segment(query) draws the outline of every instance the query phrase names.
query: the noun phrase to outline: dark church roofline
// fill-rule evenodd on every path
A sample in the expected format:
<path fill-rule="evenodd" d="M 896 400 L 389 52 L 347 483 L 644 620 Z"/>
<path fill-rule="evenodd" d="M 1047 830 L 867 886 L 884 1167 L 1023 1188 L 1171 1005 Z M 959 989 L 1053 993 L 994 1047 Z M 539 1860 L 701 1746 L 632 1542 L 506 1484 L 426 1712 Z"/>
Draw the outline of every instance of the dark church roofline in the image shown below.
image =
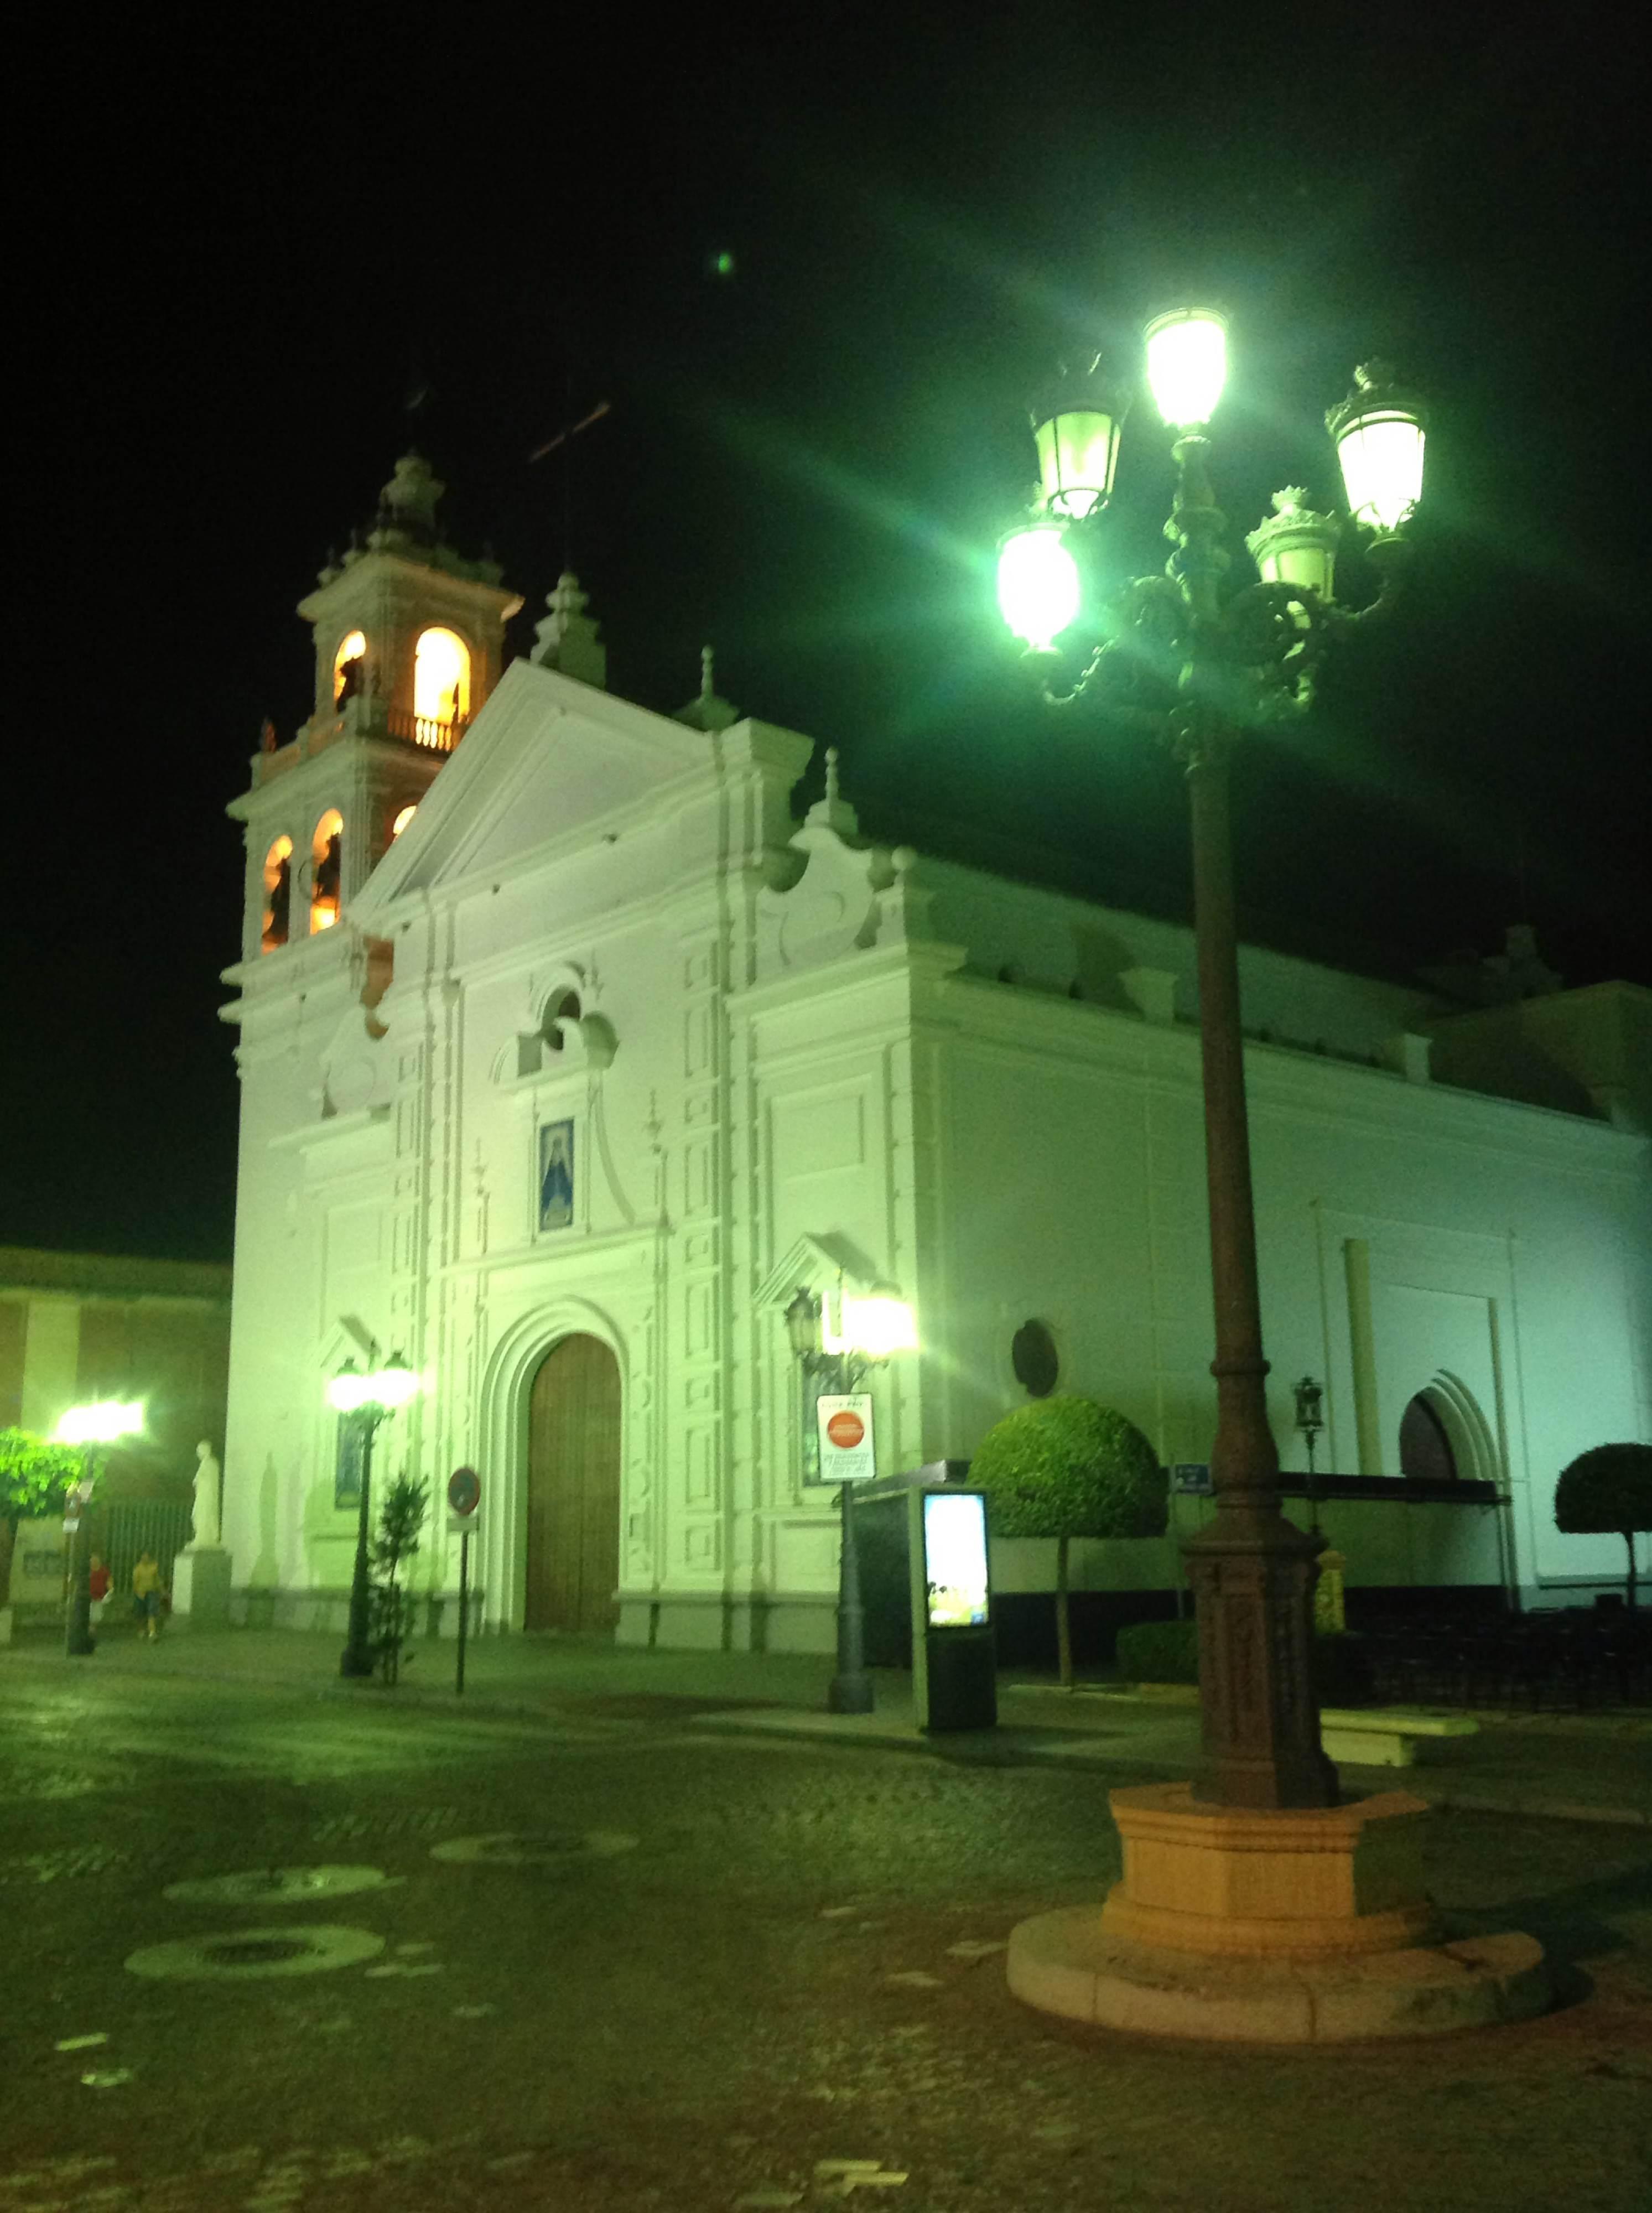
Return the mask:
<path fill-rule="evenodd" d="M 1192 887 L 1170 878 L 1137 876 L 1113 869 L 1104 883 L 1087 868 L 1083 857 L 1059 847 L 1041 847 L 980 825 L 924 813 L 902 816 L 897 825 L 877 820 L 877 808 L 861 806 L 863 832 L 880 844 L 911 844 L 922 854 L 997 876 L 1022 887 L 1143 917 L 1187 930 L 1192 929 Z M 1439 993 L 1439 986 L 1424 982 L 1416 963 L 1405 956 L 1295 914 L 1270 914 L 1258 911 L 1240 893 L 1241 941 L 1245 945 L 1365 979 Z"/>
<path fill-rule="evenodd" d="M 127 1256 L 58 1252 L 32 1247 L 0 1247 L 0 1294 L 20 1289 L 53 1291 L 82 1296 L 186 1298 L 227 1303 L 230 1296 L 233 1271 L 229 1265 Z"/>

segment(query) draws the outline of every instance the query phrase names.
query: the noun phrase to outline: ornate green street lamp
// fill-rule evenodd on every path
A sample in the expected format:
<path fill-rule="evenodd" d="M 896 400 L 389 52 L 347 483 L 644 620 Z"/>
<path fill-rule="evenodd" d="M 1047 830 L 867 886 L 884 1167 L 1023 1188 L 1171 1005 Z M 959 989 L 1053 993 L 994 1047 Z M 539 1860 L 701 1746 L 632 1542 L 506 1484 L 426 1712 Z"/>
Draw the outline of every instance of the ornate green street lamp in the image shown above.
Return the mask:
<path fill-rule="evenodd" d="M 364 1375 L 348 1359 L 326 1387 L 326 1401 L 339 1412 L 358 1422 L 362 1441 L 357 1544 L 349 1608 L 347 1638 L 341 1658 L 339 1673 L 345 1677 L 369 1677 L 375 1667 L 370 1645 L 370 1600 L 369 1561 L 370 1524 L 370 1474 L 373 1444 L 379 1426 L 390 1414 L 417 1395 L 421 1381 L 398 1353 L 379 1366 L 376 1344 L 369 1356 L 374 1365 Z"/>
<path fill-rule="evenodd" d="M 90 1625 L 89 1554 L 87 1522 L 98 1471 L 98 1452 L 123 1438 L 141 1433 L 145 1425 L 144 1403 L 109 1400 L 83 1404 L 69 1409 L 61 1417 L 54 1433 L 54 1442 L 80 1448 L 83 1456 L 83 1476 L 70 1495 L 71 1537 L 65 1642 L 66 1656 L 88 1656 L 96 1649 Z"/>
<path fill-rule="evenodd" d="M 1219 314 L 1191 307 L 1156 319 L 1145 332 L 1148 380 L 1161 417 L 1172 431 L 1179 481 L 1166 533 L 1173 548 L 1164 576 L 1137 578 L 1106 612 L 1089 661 L 1065 692 L 1051 684 L 1063 660 L 1055 643 L 1078 624 L 1077 566 L 1060 563 L 1074 532 L 1096 528 L 1094 507 L 1079 521 L 1051 493 L 1047 466 L 1029 521 L 1004 541 L 1001 564 L 1017 564 L 1000 600 L 1046 700 L 1061 705 L 1087 695 L 1114 721 L 1161 739 L 1184 768 L 1191 800 L 1218 1407 L 1210 1462 L 1216 1518 L 1184 1551 L 1198 1610 L 1204 1760 L 1198 1794 L 1234 1808 L 1315 1808 L 1337 1802 L 1336 1771 L 1321 1750 L 1311 1668 L 1315 1540 L 1287 1521 L 1280 1510 L 1277 1454 L 1267 1418 L 1242 1052 L 1228 805 L 1229 758 L 1238 737 L 1306 712 L 1317 664 L 1329 639 L 1387 611 L 1400 587 L 1407 549 L 1402 529 L 1421 495 L 1424 427 L 1421 406 L 1380 363 L 1356 370 L 1354 393 L 1328 415 L 1355 525 L 1369 533 L 1381 585 L 1375 604 L 1357 617 L 1336 607 L 1331 598 L 1338 525 L 1294 488 L 1275 496 L 1276 515 L 1248 540 L 1263 580 L 1224 598 L 1221 582 L 1231 563 L 1207 470 L 1208 427 L 1226 381 L 1228 325 Z M 1041 460 L 1060 439 L 1034 419 Z M 1036 559 L 1015 551 L 1031 533 L 1040 540 Z"/>
<path fill-rule="evenodd" d="M 884 1365 L 895 1352 L 917 1350 L 917 1340 L 911 1309 L 893 1285 L 881 1283 L 864 1294 L 839 1293 L 840 1327 L 835 1337 L 827 1328 L 824 1301 L 812 1289 L 801 1285 L 784 1311 L 790 1347 L 806 1376 L 820 1378 L 829 1395 L 853 1394 L 869 1369 Z M 863 1616 L 851 1497 L 853 1484 L 839 1485 L 841 1529 L 837 1631 L 837 1667 L 827 1693 L 827 1710 L 836 1713 L 868 1713 L 874 1710 L 873 1686 L 864 1661 Z"/>

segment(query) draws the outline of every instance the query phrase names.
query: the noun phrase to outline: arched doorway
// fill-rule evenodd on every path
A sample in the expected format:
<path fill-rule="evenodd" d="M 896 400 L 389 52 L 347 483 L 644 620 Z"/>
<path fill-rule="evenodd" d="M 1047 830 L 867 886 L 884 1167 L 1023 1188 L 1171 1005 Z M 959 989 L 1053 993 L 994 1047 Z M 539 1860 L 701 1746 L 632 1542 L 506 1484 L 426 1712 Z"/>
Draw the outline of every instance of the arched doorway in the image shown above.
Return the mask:
<path fill-rule="evenodd" d="M 620 1397 L 619 1367 L 612 1350 L 594 1337 L 577 1333 L 564 1338 L 547 1353 L 534 1375 L 530 1394 L 525 1629 L 597 1631 L 613 1627 L 619 1568 Z"/>

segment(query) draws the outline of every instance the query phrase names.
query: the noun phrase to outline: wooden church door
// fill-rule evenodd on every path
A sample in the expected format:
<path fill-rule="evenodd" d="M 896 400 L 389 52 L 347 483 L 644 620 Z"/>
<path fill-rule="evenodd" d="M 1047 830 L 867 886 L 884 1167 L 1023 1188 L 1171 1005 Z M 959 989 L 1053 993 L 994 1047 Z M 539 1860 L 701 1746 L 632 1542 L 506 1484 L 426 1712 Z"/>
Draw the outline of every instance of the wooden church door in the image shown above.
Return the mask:
<path fill-rule="evenodd" d="M 620 1449 L 620 1394 L 618 1363 L 609 1347 L 588 1335 L 573 1335 L 555 1344 L 535 1373 L 530 1397 L 527 1583 L 524 1625 L 527 1630 L 598 1631 L 612 1628 L 616 1617 L 613 1597 L 618 1583 Z"/>

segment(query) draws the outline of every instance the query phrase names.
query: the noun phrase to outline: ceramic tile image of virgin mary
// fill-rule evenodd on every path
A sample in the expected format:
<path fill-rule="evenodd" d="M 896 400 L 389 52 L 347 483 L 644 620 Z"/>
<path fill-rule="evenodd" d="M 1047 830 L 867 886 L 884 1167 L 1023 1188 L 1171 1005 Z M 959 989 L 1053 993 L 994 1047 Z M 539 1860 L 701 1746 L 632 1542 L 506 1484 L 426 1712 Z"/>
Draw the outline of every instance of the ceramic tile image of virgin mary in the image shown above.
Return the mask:
<path fill-rule="evenodd" d="M 540 1126 L 539 1155 L 539 1226 L 541 1232 L 570 1227 L 573 1219 L 574 1183 L 574 1124 L 570 1119 Z"/>

